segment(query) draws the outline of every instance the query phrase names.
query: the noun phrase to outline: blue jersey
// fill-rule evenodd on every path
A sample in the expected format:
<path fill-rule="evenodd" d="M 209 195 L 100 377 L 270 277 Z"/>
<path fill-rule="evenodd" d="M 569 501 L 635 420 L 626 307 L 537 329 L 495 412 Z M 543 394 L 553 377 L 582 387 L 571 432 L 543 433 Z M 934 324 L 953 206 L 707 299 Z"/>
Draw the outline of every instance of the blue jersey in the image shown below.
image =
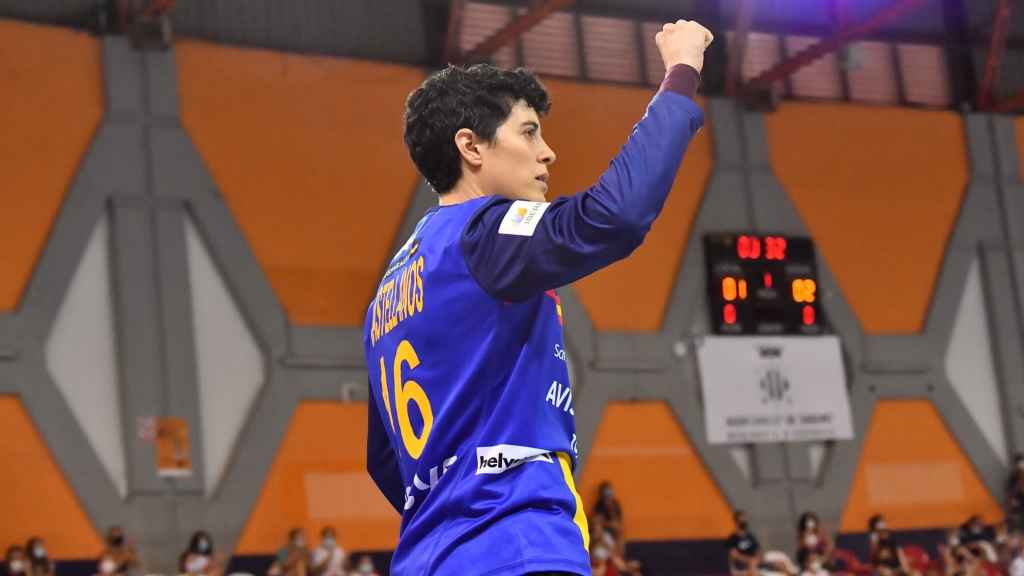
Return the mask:
<path fill-rule="evenodd" d="M 400 539 L 392 561 L 392 575 L 520 575 L 541 570 L 590 574 L 586 517 L 572 477 L 577 455 L 572 390 L 564 347 L 561 308 L 556 289 L 630 254 L 641 242 L 667 198 L 687 144 L 703 122 L 702 112 L 690 98 L 663 87 L 599 183 L 579 194 L 546 203 L 487 197 L 429 210 L 390 264 L 366 316 L 364 346 L 369 370 L 370 404 L 367 457 L 369 473 L 402 516 Z"/>

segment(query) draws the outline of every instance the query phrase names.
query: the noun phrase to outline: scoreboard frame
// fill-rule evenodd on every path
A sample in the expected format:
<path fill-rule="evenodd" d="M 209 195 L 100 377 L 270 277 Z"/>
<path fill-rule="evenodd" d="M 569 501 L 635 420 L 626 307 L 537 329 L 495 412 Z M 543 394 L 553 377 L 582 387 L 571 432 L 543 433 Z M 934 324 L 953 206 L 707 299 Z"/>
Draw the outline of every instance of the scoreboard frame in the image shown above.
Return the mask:
<path fill-rule="evenodd" d="M 723 335 L 818 335 L 830 333 L 821 309 L 815 248 L 812 240 L 808 237 L 738 232 L 706 233 L 703 238 L 709 314 L 713 333 Z"/>

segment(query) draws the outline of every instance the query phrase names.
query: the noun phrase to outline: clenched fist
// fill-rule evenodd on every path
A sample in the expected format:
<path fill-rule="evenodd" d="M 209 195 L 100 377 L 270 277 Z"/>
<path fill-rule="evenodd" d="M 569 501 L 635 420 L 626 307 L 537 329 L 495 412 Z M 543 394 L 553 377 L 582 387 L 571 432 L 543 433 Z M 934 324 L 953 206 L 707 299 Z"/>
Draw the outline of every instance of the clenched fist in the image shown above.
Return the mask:
<path fill-rule="evenodd" d="M 704 52 L 714 39 L 710 31 L 695 21 L 679 20 L 674 23 L 666 23 L 660 32 L 656 35 L 655 39 L 667 71 L 677 64 L 686 64 L 701 72 L 703 64 Z"/>

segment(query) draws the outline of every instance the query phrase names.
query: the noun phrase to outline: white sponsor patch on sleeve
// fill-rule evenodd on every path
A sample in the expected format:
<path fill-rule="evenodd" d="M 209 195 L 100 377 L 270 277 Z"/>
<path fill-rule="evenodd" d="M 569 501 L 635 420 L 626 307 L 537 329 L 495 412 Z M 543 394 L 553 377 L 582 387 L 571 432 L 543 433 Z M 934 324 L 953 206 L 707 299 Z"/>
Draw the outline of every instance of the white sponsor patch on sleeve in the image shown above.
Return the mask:
<path fill-rule="evenodd" d="M 499 229 L 499 234 L 523 236 L 533 236 L 542 216 L 551 203 L 544 202 L 534 202 L 518 200 L 513 202 L 501 223 Z"/>

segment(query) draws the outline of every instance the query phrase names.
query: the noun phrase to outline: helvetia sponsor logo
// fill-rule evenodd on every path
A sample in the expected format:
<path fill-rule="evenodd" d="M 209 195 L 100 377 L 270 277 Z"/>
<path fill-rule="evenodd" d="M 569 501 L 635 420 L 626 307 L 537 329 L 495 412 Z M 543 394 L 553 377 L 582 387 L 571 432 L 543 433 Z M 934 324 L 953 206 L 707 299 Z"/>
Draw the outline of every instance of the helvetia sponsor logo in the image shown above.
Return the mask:
<path fill-rule="evenodd" d="M 493 446 L 477 447 L 477 475 L 484 474 L 500 474 L 519 465 L 529 462 L 540 462 L 553 463 L 553 458 L 549 452 L 538 448 L 504 444 Z"/>

